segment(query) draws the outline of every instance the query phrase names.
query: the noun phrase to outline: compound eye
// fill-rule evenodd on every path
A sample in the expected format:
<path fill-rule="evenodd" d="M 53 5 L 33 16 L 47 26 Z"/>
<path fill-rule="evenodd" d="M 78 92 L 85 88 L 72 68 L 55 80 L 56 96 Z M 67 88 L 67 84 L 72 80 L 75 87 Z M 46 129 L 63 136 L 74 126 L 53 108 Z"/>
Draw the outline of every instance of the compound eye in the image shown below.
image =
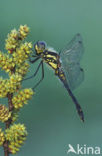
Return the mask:
<path fill-rule="evenodd" d="M 39 49 L 45 49 L 46 45 L 47 44 L 43 41 L 38 41 L 37 44 Z"/>
<path fill-rule="evenodd" d="M 42 53 L 45 49 L 46 47 L 46 43 L 43 41 L 39 41 L 35 43 L 34 46 L 36 53 L 38 54 Z"/>

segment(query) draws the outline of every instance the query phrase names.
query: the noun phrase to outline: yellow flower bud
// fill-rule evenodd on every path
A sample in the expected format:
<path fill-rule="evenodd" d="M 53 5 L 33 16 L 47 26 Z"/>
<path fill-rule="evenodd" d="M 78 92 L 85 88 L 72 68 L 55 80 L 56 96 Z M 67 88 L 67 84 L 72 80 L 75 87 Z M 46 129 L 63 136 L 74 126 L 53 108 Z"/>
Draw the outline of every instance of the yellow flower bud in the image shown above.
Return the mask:
<path fill-rule="evenodd" d="M 6 133 L 5 136 L 6 138 L 9 142 L 9 151 L 13 154 L 14 154 L 18 151 L 19 151 L 20 146 L 21 147 L 25 140 L 27 135 L 27 132 L 25 127 L 24 124 L 13 124 L 10 128 L 6 129 Z"/>
<path fill-rule="evenodd" d="M 16 110 L 17 109 L 18 109 L 24 106 L 24 104 L 27 104 L 27 101 L 31 98 L 34 93 L 32 89 L 25 89 L 20 91 L 19 90 L 18 94 L 13 97 L 12 102 Z"/>
<path fill-rule="evenodd" d="M 25 26 L 21 25 L 18 31 L 15 29 L 11 31 L 8 35 L 7 40 L 6 38 L 6 43 L 5 47 L 11 55 L 12 54 L 16 51 L 16 48 L 20 45 L 21 41 L 25 39 L 29 32 L 29 28 L 25 25 L 23 25 Z"/>
<path fill-rule="evenodd" d="M 29 27 L 28 29 L 27 25 L 23 25 L 25 26 L 21 25 L 19 29 L 20 37 L 23 39 L 27 36 L 29 32 Z"/>
<path fill-rule="evenodd" d="M 3 54 L 1 51 L 0 53 L 0 57 L 1 55 L 0 60 L 0 68 L 3 70 L 5 70 L 5 72 L 9 72 L 14 68 L 15 64 L 13 60 L 13 58 L 6 54 Z"/>
<path fill-rule="evenodd" d="M 3 132 L 1 128 L 0 129 L 0 146 L 2 146 L 5 140 L 4 132 Z"/>
<path fill-rule="evenodd" d="M 0 121 L 3 122 L 7 121 L 11 116 L 11 112 L 9 112 L 8 108 L 5 106 L 0 104 Z"/>
<path fill-rule="evenodd" d="M 22 44 L 18 47 L 20 48 L 17 48 L 15 53 L 13 53 L 13 57 L 15 62 L 15 64 L 20 65 L 26 61 L 30 54 L 31 53 L 32 53 L 31 47 L 32 49 L 32 44 L 28 42 L 26 42 Z"/>

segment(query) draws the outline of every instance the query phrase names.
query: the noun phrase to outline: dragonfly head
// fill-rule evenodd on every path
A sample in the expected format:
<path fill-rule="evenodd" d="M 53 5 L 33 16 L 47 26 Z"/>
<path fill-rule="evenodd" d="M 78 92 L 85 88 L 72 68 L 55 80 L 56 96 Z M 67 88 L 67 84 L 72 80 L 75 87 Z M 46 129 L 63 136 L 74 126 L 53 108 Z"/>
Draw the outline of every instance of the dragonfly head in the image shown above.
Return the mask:
<path fill-rule="evenodd" d="M 39 41 L 34 44 L 34 48 L 36 52 L 37 56 L 38 55 L 44 52 L 44 51 L 46 47 L 46 43 L 43 41 Z"/>

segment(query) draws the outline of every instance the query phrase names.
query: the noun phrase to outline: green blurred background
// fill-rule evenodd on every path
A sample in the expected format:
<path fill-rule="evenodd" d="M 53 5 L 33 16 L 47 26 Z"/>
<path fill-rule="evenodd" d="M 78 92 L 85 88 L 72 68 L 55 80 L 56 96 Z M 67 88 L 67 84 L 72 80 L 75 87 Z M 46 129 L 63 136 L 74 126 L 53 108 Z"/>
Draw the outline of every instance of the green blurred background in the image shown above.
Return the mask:
<path fill-rule="evenodd" d="M 27 24 L 30 28 L 30 33 L 27 39 L 29 41 L 35 42 L 38 40 L 45 40 L 49 45 L 53 47 L 58 51 L 64 47 L 72 38 L 76 33 L 81 33 L 83 37 L 85 51 L 82 62 L 81 62 L 85 72 L 85 79 L 78 89 L 73 92 L 76 96 L 84 111 L 85 117 L 85 123 L 81 122 L 78 115 L 77 115 L 75 107 L 71 99 L 65 89 L 55 76 L 53 71 L 51 70 L 45 65 L 45 77 L 43 81 L 40 85 L 36 90 L 36 93 L 30 101 L 28 105 L 21 110 L 20 115 L 19 122 L 24 123 L 27 127 L 28 131 L 28 135 L 27 140 L 23 147 L 17 155 L 20 156 L 67 156 L 68 144 L 72 144 L 76 149 L 76 144 L 91 146 L 100 146 L 102 149 L 102 0 L 36 0 L 14 0 L 4 1 L 0 0 L 0 49 L 5 51 L 4 48 L 5 39 L 8 33 L 14 28 L 18 29 L 19 25 L 23 24 Z M 24 86 L 29 87 L 33 86 L 41 75 L 41 70 L 36 79 L 29 80 L 24 82 Z M 30 72 L 29 71 L 28 76 L 36 69 L 36 65 L 31 65 Z M 3 156 L 3 151 L 4 150 L 0 149 L 0 156 Z M 71 156 L 75 154 L 69 154 Z"/>

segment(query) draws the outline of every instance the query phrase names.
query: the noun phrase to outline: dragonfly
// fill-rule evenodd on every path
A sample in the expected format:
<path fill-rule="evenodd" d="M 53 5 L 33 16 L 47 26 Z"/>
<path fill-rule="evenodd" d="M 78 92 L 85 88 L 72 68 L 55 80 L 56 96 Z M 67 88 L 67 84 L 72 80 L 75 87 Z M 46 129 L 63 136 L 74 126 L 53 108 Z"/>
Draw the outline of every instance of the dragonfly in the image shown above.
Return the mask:
<path fill-rule="evenodd" d="M 54 49 L 47 46 L 46 42 L 42 41 L 37 41 L 34 45 L 34 50 L 35 50 L 34 54 L 30 59 L 30 63 L 34 64 L 36 62 L 39 60 L 40 60 L 40 62 L 34 74 L 31 76 L 25 79 L 26 80 L 32 78 L 36 76 L 41 66 L 42 71 L 42 75 L 40 80 L 37 83 L 32 89 L 34 90 L 40 83 L 44 78 L 44 62 L 50 66 L 53 69 L 55 74 L 60 80 L 63 84 L 68 93 L 72 99 L 73 103 L 75 104 L 77 112 L 81 120 L 84 122 L 84 114 L 80 105 L 77 100 L 72 91 L 79 86 L 84 79 L 84 72 L 82 68 L 80 66 L 80 61 L 82 57 L 84 50 L 82 38 L 80 34 L 76 34 L 70 42 L 58 53 Z M 32 59 L 33 57 L 33 61 Z"/>

